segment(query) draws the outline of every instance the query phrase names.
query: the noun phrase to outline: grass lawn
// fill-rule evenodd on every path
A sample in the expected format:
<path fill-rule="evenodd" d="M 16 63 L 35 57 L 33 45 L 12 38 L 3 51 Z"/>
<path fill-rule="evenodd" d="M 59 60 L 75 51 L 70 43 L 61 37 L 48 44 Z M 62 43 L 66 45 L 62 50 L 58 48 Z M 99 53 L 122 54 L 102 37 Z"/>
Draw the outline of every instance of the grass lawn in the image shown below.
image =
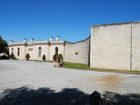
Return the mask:
<path fill-rule="evenodd" d="M 89 69 L 89 66 L 85 64 L 75 63 L 65 62 L 64 65 L 65 68 L 69 68 L 80 69 L 86 69 L 84 70 Z"/>
<path fill-rule="evenodd" d="M 91 68 L 87 65 L 85 64 L 75 63 L 65 62 L 64 67 L 65 68 L 77 69 L 84 70 L 96 71 L 103 72 L 112 72 L 121 73 L 134 74 L 139 74 L 140 76 L 140 71 L 135 71 L 121 70 L 111 69 L 97 68 Z"/>

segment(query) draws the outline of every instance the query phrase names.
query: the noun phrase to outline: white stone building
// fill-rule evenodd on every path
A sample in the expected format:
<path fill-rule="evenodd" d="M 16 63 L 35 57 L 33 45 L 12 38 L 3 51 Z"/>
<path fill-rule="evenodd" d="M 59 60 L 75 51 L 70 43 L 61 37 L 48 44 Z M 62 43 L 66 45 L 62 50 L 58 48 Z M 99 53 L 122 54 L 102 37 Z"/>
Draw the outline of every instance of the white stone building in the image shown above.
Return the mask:
<path fill-rule="evenodd" d="M 53 60 L 53 55 L 55 54 L 55 50 L 59 49 L 58 50 L 58 53 L 62 54 L 64 57 L 64 51 L 65 43 L 64 41 L 60 41 L 58 36 L 57 38 L 56 36 L 56 41 L 55 39 L 54 41 L 52 36 L 49 41 L 34 41 L 32 38 L 30 42 L 27 42 L 26 39 L 22 42 L 17 42 L 17 43 L 12 41 L 10 42 L 9 47 L 10 54 L 12 54 L 13 53 L 17 59 L 22 60 L 26 59 L 25 57 L 28 52 L 30 56 L 31 61 L 32 60 L 42 60 L 42 56 L 44 55 L 46 56 L 46 60 L 51 61 Z"/>
<path fill-rule="evenodd" d="M 51 37 L 49 41 L 42 41 L 36 42 L 38 41 L 31 40 L 31 42 L 27 42 L 25 39 L 23 42 L 17 42 L 19 43 L 12 42 L 9 44 L 10 54 L 13 52 L 17 59 L 25 59 L 25 56 L 28 52 L 30 55 L 32 60 L 40 60 L 42 59 L 42 55 L 46 55 L 47 60 L 52 61 L 53 59 L 53 55 L 55 54 L 55 50 L 58 49 L 58 53 L 62 54 L 64 58 L 64 61 L 76 63 L 81 63 L 90 65 L 91 68 L 105 68 L 110 69 L 131 70 L 140 70 L 140 22 L 128 22 L 124 23 L 120 23 L 108 24 L 96 25 L 92 27 L 91 28 L 91 34 L 87 39 L 77 42 L 74 43 L 66 41 L 60 41 L 58 36 L 54 41 Z"/>

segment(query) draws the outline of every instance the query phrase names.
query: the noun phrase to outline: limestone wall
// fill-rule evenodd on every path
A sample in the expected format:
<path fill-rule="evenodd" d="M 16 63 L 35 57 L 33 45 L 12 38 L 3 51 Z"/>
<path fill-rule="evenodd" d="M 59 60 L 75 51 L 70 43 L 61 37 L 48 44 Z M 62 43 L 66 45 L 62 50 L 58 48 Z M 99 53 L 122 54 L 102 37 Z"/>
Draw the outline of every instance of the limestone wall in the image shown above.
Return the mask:
<path fill-rule="evenodd" d="M 65 50 L 65 61 L 68 62 L 78 63 L 87 64 L 89 63 L 89 38 L 87 39 L 79 42 L 73 43 L 66 43 Z"/>
<path fill-rule="evenodd" d="M 27 46 L 20 45 L 18 46 L 13 46 L 9 47 L 9 52 L 11 55 L 12 52 L 12 48 L 13 50 L 13 54 L 14 54 L 16 58 L 21 60 L 25 59 L 26 47 Z M 18 53 L 18 47 L 20 49 L 19 56 Z"/>
<path fill-rule="evenodd" d="M 132 43 L 132 70 L 140 70 L 140 23 L 133 23 L 133 24 L 132 28 L 133 26 L 132 34 L 132 40 L 133 38 Z"/>
<path fill-rule="evenodd" d="M 90 67 L 99 68 L 119 69 L 122 70 L 140 70 L 140 22 L 126 22 L 128 23 L 124 23 L 108 24 L 98 25 L 91 27 L 91 34 L 90 38 L 85 39 L 85 40 L 74 43 L 61 41 L 57 40 L 44 41 L 34 42 L 30 42 L 24 43 L 26 42 L 15 43 L 9 44 L 10 54 L 12 53 L 12 48 L 14 49 L 13 51 L 16 58 L 19 59 L 25 59 L 25 56 L 28 52 L 30 55 L 32 60 L 42 60 L 42 56 L 46 54 L 46 60 L 52 61 L 53 60 L 53 56 L 55 53 L 55 48 L 58 47 L 58 53 L 63 55 L 64 59 L 64 61 L 69 62 L 86 64 L 90 64 Z M 41 55 L 39 58 L 38 53 L 38 48 L 41 47 Z M 18 55 L 18 47 L 20 50 L 20 55 Z"/>
<path fill-rule="evenodd" d="M 62 44 L 58 45 L 60 44 L 55 44 L 50 46 L 49 47 L 49 56 L 48 56 L 50 61 L 53 61 L 53 56 L 55 53 L 55 48 L 58 47 L 58 54 L 62 54 L 64 58 L 64 45 Z"/>
<path fill-rule="evenodd" d="M 90 67 L 101 68 L 117 69 L 124 70 L 140 70 L 140 65 L 139 67 L 140 59 L 140 41 L 139 43 L 140 37 L 140 24 L 139 22 L 136 22 L 132 23 L 122 23 L 114 24 L 102 25 L 91 27 L 91 48 L 90 57 L 91 55 L 90 62 Z"/>
<path fill-rule="evenodd" d="M 96 26 L 91 28 L 91 53 L 90 66 L 92 67 L 99 68 L 103 68 L 118 69 L 129 70 L 130 66 L 130 36 L 131 24 L 118 24 L 114 25 Z"/>
<path fill-rule="evenodd" d="M 43 42 L 28 43 L 26 46 L 25 43 L 20 43 L 22 42 L 18 43 L 14 43 L 9 45 L 10 53 L 11 55 L 12 51 L 12 47 L 13 48 L 13 52 L 16 58 L 22 60 L 23 58 L 24 60 L 26 55 L 28 52 L 30 56 L 30 60 L 42 60 L 42 56 L 44 55 L 46 56 L 46 60 L 53 61 L 53 56 L 55 53 L 55 48 L 58 47 L 58 53 L 63 55 L 64 57 L 64 41 L 56 41 L 58 42 L 53 41 L 50 45 L 46 42 L 41 43 Z M 41 48 L 41 56 L 38 55 L 39 49 L 40 46 Z M 18 57 L 17 51 L 18 53 L 18 48 L 20 48 L 20 54 Z"/>
<path fill-rule="evenodd" d="M 42 60 L 42 56 L 45 55 L 46 56 L 46 60 L 47 60 L 47 56 L 48 50 L 47 46 L 49 45 L 45 44 L 47 45 L 43 44 L 45 45 L 33 45 L 33 53 L 32 58 L 36 60 Z M 40 46 L 41 48 L 41 56 L 38 55 L 38 52 Z"/>

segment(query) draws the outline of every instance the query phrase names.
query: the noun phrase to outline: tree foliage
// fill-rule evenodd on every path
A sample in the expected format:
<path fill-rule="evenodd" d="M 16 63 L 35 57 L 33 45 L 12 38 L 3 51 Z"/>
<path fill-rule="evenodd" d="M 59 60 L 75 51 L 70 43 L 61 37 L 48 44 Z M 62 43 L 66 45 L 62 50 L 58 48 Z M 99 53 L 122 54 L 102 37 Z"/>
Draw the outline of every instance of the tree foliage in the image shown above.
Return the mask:
<path fill-rule="evenodd" d="M 46 60 L 46 56 L 44 54 L 42 57 L 43 62 L 44 61 Z"/>
<path fill-rule="evenodd" d="M 58 56 L 59 55 L 55 54 L 53 56 L 53 61 L 56 61 L 57 63 Z"/>
<path fill-rule="evenodd" d="M 0 36 L 0 53 L 4 53 L 3 52 L 7 53 L 8 47 L 8 45 L 6 41 Z"/>
<path fill-rule="evenodd" d="M 63 55 L 61 54 L 56 54 L 56 52 L 53 56 L 53 60 L 58 63 L 60 67 L 64 65 L 63 59 Z"/>
<path fill-rule="evenodd" d="M 28 52 L 25 57 L 26 57 L 26 60 L 29 60 L 30 58 L 30 56 Z"/>
<path fill-rule="evenodd" d="M 58 63 L 59 63 L 63 62 L 63 58 L 62 54 L 59 54 L 58 57 Z"/>

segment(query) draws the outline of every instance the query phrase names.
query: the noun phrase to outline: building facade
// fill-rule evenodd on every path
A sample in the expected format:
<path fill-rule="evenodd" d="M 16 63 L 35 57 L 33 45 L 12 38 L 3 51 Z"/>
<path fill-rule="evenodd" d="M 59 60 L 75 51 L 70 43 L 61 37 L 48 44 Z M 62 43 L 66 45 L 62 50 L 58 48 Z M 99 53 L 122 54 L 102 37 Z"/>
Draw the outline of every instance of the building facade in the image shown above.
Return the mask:
<path fill-rule="evenodd" d="M 63 55 L 64 59 L 64 61 L 69 62 L 87 64 L 92 68 L 104 68 L 109 69 L 130 70 L 140 70 L 140 22 L 127 22 L 125 23 L 120 23 L 108 24 L 96 25 L 92 27 L 91 28 L 91 34 L 87 39 L 77 42 L 74 43 L 66 41 L 60 41 L 58 36 L 54 41 L 51 37 L 49 41 L 37 41 L 31 40 L 31 42 L 27 42 L 25 39 L 23 42 L 14 43 L 16 42 L 11 41 L 10 45 L 9 43 L 10 54 L 13 53 L 17 59 L 21 59 L 21 60 L 25 59 L 25 56 L 28 52 L 30 55 L 32 60 L 41 60 L 43 55 L 46 55 L 46 57 L 48 61 L 52 61 L 56 50 L 58 50 L 58 53 Z"/>
<path fill-rule="evenodd" d="M 22 42 L 17 42 L 17 43 L 12 41 L 10 42 L 9 47 L 10 54 L 12 54 L 13 53 L 17 59 L 22 60 L 26 59 L 25 57 L 28 52 L 30 56 L 31 61 L 32 60 L 42 60 L 42 56 L 44 55 L 46 56 L 46 60 L 51 61 L 53 60 L 53 56 L 55 53 L 57 49 L 58 51 L 58 53 L 62 54 L 64 57 L 64 51 L 65 43 L 64 41 L 60 41 L 58 36 L 57 38 L 56 36 L 56 40 L 53 40 L 52 36 L 49 41 L 34 41 L 32 38 L 30 42 L 27 42 L 26 39 Z"/>
<path fill-rule="evenodd" d="M 64 61 L 69 62 L 78 63 L 89 64 L 89 59 L 88 61 L 89 55 L 89 42 L 90 38 L 88 38 L 84 40 L 77 42 L 74 43 L 66 41 L 60 41 L 58 36 L 54 41 L 52 37 L 51 37 L 49 41 L 35 41 L 31 39 L 30 43 L 25 40 L 22 42 L 15 42 L 11 41 L 9 45 L 10 54 L 14 54 L 15 57 L 20 60 L 24 60 L 26 59 L 25 57 L 28 52 L 30 56 L 30 60 L 42 60 L 42 56 L 45 55 L 47 61 L 53 61 L 53 56 L 57 50 L 58 52 L 58 54 L 62 54 L 64 59 Z"/>

